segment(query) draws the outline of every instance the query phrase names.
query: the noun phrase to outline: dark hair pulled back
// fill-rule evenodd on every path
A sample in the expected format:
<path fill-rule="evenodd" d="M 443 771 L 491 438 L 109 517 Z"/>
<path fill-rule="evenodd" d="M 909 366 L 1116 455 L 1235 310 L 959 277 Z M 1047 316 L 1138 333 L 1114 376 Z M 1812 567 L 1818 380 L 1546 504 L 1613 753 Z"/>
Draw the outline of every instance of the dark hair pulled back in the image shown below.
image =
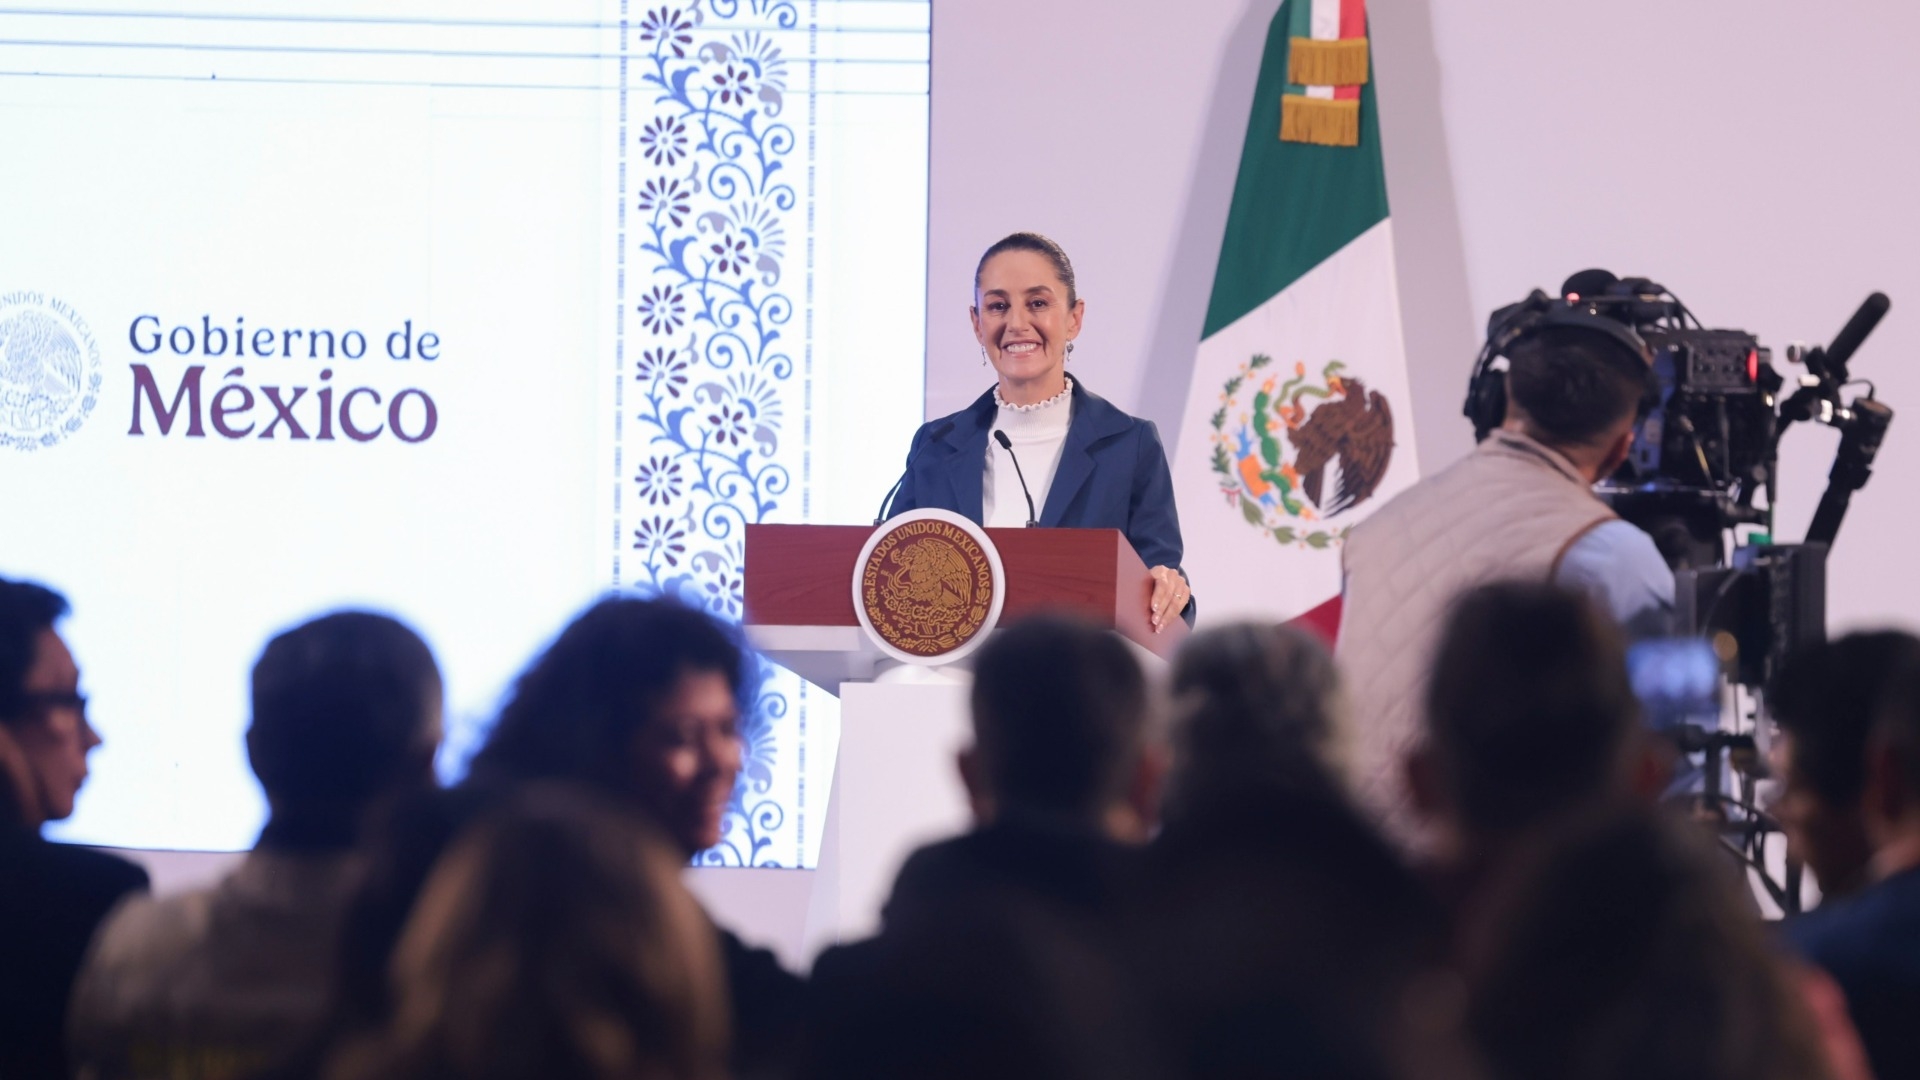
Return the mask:
<path fill-rule="evenodd" d="M 1031 232 L 1017 232 L 1001 239 L 988 248 L 979 260 L 974 277 L 974 293 L 978 295 L 985 265 L 995 256 L 1008 251 L 1027 251 L 1040 254 L 1051 262 L 1060 281 L 1065 286 L 1068 306 L 1072 307 L 1078 303 L 1075 274 L 1070 260 L 1059 244 L 1044 235 Z"/>

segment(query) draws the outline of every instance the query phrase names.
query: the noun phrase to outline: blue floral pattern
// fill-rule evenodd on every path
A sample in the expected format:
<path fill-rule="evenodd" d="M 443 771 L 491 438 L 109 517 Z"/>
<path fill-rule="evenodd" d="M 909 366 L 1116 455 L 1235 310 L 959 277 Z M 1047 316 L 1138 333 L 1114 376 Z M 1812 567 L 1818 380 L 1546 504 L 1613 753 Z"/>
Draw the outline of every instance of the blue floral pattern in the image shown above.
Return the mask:
<path fill-rule="evenodd" d="M 620 548 L 613 567 L 617 585 L 677 597 L 732 621 L 742 617 L 744 526 L 799 514 L 788 504 L 800 443 L 785 426 L 806 391 L 795 362 L 794 301 L 783 285 L 788 232 L 805 228 L 804 171 L 789 164 L 799 140 L 785 118 L 789 62 L 765 28 L 789 30 L 801 24 L 795 0 L 682 0 L 643 8 L 633 20 L 622 5 L 621 98 L 620 318 L 615 337 L 622 367 L 616 454 L 626 461 L 615 505 Z M 799 739 L 792 730 L 799 684 L 793 676 L 761 661 L 752 672 L 742 714 L 744 764 L 720 845 L 696 857 L 703 865 L 801 865 L 791 798 Z"/>

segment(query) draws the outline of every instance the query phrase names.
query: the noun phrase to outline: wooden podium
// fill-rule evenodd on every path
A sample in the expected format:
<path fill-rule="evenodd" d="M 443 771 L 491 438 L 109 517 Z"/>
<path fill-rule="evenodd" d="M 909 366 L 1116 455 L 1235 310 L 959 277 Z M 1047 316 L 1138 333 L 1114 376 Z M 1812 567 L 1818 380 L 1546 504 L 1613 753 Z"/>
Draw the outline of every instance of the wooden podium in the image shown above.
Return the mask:
<path fill-rule="evenodd" d="M 968 662 L 908 664 L 890 658 L 861 625 L 854 605 L 853 580 L 862 548 L 879 526 L 749 525 L 745 537 L 744 623 L 748 639 L 765 655 L 841 701 L 841 733 L 807 925 L 809 951 L 872 933 L 900 862 L 917 846 L 967 829 L 971 818 L 954 757 L 968 743 Z M 1071 615 L 1111 629 L 1131 644 L 1150 673 L 1158 673 L 1188 631 L 1178 618 L 1155 634 L 1148 618 L 1152 581 L 1144 564 L 1118 529 L 985 529 L 1004 566 L 1005 594 L 999 625 L 1042 611 Z"/>

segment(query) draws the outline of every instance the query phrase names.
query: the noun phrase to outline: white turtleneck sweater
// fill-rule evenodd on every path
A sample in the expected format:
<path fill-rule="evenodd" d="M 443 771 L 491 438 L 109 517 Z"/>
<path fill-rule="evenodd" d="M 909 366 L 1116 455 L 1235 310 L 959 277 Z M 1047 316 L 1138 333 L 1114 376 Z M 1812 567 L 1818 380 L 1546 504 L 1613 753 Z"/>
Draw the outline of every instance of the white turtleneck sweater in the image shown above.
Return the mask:
<path fill-rule="evenodd" d="M 1066 390 L 1047 401 L 1028 407 L 1009 406 L 995 393 L 997 407 L 993 430 L 1005 431 L 1018 455 L 1032 499 L 1036 521 L 1044 506 L 1062 455 L 1072 415 L 1072 384 L 1069 379 Z M 989 435 L 983 483 L 983 523 L 988 527 L 1022 527 L 1028 522 L 1027 505 L 1013 462 L 996 437 Z"/>

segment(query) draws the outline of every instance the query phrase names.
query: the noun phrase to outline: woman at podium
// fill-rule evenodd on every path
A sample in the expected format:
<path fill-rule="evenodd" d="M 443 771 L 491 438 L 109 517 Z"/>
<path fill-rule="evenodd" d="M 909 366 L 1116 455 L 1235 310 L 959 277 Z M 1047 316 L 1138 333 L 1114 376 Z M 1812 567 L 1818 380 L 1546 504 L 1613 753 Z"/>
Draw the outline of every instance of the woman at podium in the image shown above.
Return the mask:
<path fill-rule="evenodd" d="M 1015 233 L 990 246 L 977 265 L 971 320 L 984 362 L 997 373 L 996 383 L 967 408 L 923 425 L 913 439 L 904 476 L 890 513 L 930 507 L 956 512 L 986 527 L 1115 528 L 1126 536 L 1155 579 L 1150 615 L 1156 632 L 1176 614 L 1191 623 L 1195 606 L 1180 564 L 1183 551 L 1168 462 L 1154 424 L 1125 413 L 1091 392 L 1066 369 L 1085 315 L 1069 258 L 1054 241 L 1033 233 Z"/>

